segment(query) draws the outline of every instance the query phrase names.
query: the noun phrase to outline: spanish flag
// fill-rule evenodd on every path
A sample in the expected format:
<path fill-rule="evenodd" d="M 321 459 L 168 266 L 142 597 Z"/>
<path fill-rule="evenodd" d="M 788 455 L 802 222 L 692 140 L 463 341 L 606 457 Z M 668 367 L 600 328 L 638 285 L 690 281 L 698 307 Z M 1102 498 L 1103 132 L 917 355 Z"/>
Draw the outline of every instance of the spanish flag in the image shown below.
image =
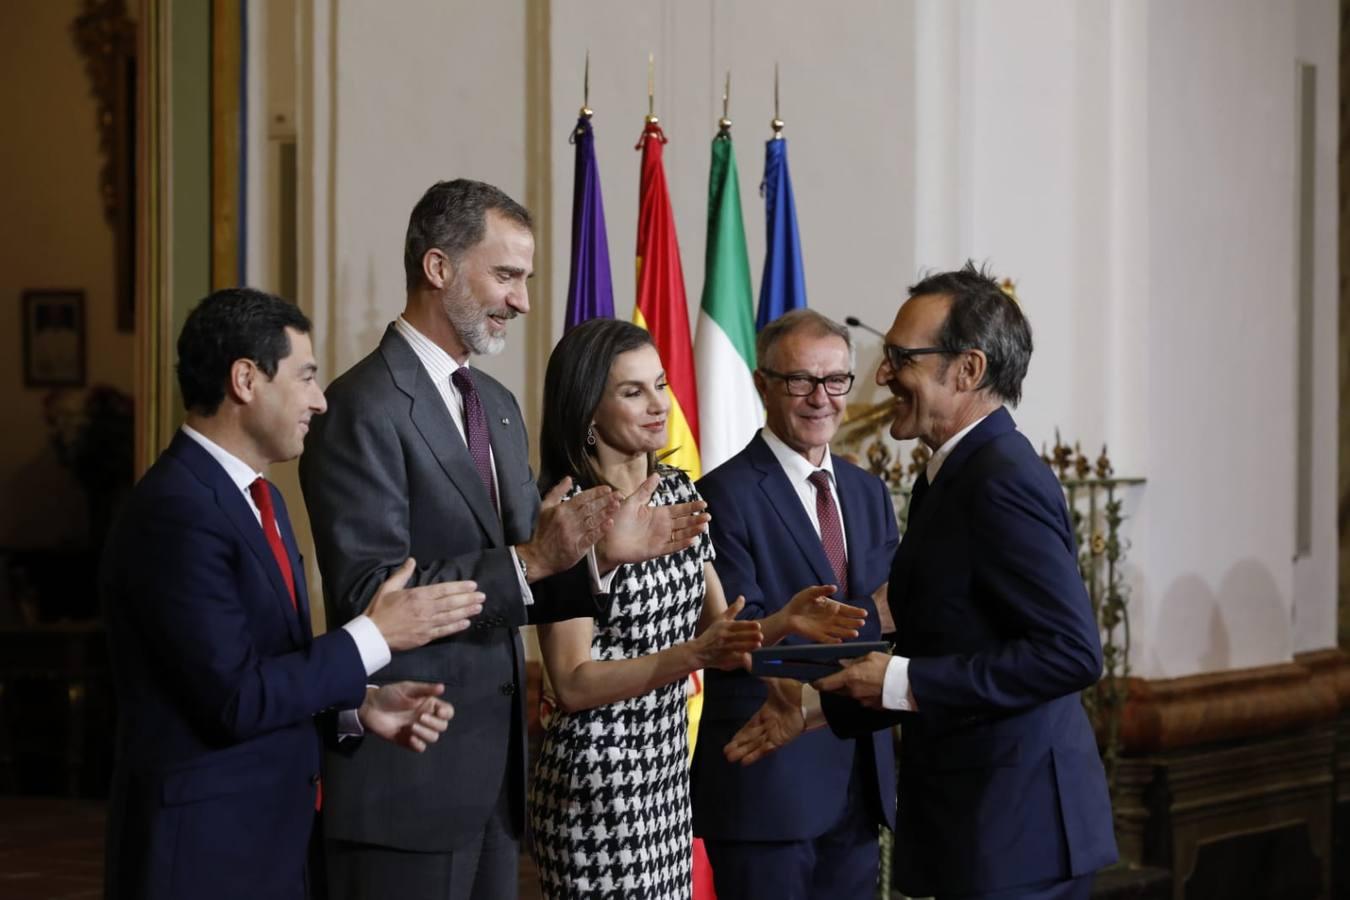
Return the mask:
<path fill-rule="evenodd" d="M 648 120 L 637 148 L 642 151 L 641 178 L 637 243 L 637 298 L 633 322 L 649 331 L 665 367 L 671 397 L 665 462 L 684 470 L 692 480 L 701 477 L 699 450 L 698 397 L 686 297 L 675 226 L 662 160 L 665 137 L 658 123 Z"/>

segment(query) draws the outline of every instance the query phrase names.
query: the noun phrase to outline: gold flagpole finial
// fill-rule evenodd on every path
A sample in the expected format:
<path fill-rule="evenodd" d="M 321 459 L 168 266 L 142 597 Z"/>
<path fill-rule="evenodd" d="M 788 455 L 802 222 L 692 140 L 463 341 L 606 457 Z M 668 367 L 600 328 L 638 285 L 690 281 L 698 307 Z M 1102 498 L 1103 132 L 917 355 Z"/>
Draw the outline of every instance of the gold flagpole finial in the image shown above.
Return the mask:
<path fill-rule="evenodd" d="M 654 53 L 649 52 L 648 71 L 648 89 L 649 111 L 645 121 L 649 124 L 659 124 L 659 119 L 654 113 Z"/>
<path fill-rule="evenodd" d="M 775 62 L 774 87 L 774 117 L 771 124 L 774 133 L 773 140 L 780 140 L 784 138 L 782 132 L 785 125 L 780 116 L 779 93 L 779 67 L 777 62 Z"/>
<path fill-rule="evenodd" d="M 722 99 L 722 116 L 718 123 L 719 127 L 719 132 L 724 133 L 728 132 L 732 124 L 729 118 L 729 106 L 730 80 L 731 74 L 729 69 L 726 74 Z"/>
<path fill-rule="evenodd" d="M 587 50 L 585 58 L 584 78 L 583 87 L 583 105 L 580 110 L 579 115 L 589 120 L 593 115 L 593 111 L 589 106 L 589 50 Z"/>

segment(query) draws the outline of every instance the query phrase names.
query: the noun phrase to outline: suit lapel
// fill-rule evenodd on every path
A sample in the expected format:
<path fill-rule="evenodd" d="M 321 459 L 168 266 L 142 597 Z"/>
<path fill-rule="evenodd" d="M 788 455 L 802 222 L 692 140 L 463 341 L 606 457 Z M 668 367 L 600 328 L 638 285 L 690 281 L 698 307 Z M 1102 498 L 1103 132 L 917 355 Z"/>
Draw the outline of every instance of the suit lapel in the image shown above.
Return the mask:
<path fill-rule="evenodd" d="M 175 437 L 168 451 L 176 456 L 204 483 L 213 489 L 217 504 L 263 570 L 272 586 L 276 601 L 282 605 L 282 617 L 293 640 L 298 646 L 303 644 L 300 621 L 291 604 L 291 598 L 278 565 L 256 516 L 239 490 L 222 467 L 197 443 L 180 432 Z"/>
<path fill-rule="evenodd" d="M 506 473 L 514 473 L 516 457 L 520 455 L 516 449 L 517 440 L 510 423 L 511 408 L 503 405 L 503 399 L 486 378 L 478 379 L 479 395 L 491 437 L 497 482 L 498 499 L 501 509 L 500 520 L 503 532 L 507 531 L 506 523 L 517 521 L 522 500 L 514 477 Z"/>
<path fill-rule="evenodd" d="M 278 513 L 278 522 L 283 541 L 292 570 L 296 594 L 296 605 L 302 635 L 306 644 L 313 639 L 312 624 L 307 595 L 307 585 L 304 573 L 303 558 L 299 555 L 298 545 L 284 501 L 279 490 L 274 488 L 274 505 Z"/>
<path fill-rule="evenodd" d="M 898 595 L 894 592 L 907 586 L 912 571 L 918 547 L 922 544 L 945 498 L 967 461 L 980 449 L 995 438 L 1015 429 L 1015 424 L 1005 407 L 1000 407 L 989 415 L 959 442 L 941 466 L 937 477 L 929 486 L 921 503 L 908 522 L 893 563 L 891 579 L 892 598 Z"/>
<path fill-rule="evenodd" d="M 478 474 L 464 439 L 451 417 L 440 394 L 412 349 L 391 325 L 387 330 L 380 347 L 392 374 L 395 383 L 411 400 L 410 417 L 431 453 L 455 488 L 459 491 L 486 534 L 498 547 L 504 542 L 501 521 Z"/>
<path fill-rule="evenodd" d="M 866 593 L 866 589 L 854 584 L 861 569 L 863 560 L 857 551 L 857 542 L 865 532 L 862 514 L 865 499 L 857 489 L 858 485 L 850 478 L 841 464 L 839 458 L 834 458 L 835 485 L 841 510 L 845 533 L 849 585 L 841 586 L 849 596 L 859 596 Z"/>
<path fill-rule="evenodd" d="M 760 475 L 759 487 L 765 496 L 769 506 L 773 508 L 816 575 L 818 584 L 833 584 L 836 578 L 820 539 L 785 472 L 759 433 L 751 441 L 751 462 Z M 841 592 L 847 590 L 847 586 L 839 585 Z"/>

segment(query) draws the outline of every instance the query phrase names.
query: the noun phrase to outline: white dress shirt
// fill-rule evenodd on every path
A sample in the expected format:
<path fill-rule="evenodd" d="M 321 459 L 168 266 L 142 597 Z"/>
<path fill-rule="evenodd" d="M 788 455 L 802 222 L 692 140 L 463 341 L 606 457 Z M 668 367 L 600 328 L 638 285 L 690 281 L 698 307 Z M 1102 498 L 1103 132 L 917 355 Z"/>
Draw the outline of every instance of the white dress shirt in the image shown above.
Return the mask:
<path fill-rule="evenodd" d="M 827 472 L 833 489 L 831 493 L 843 538 L 847 547 L 846 535 L 831 455 L 827 446 L 820 466 L 816 466 L 784 442 L 766 425 L 760 431 L 761 436 L 784 471 L 816 532 L 820 537 L 820 525 L 816 509 L 817 487 L 808 478 L 817 471 Z M 819 728 L 825 724 L 818 691 L 809 684 L 803 682 L 801 703 L 803 719 L 809 729 Z"/>
<path fill-rule="evenodd" d="M 917 705 L 908 676 L 909 659 L 898 655 L 892 657 L 885 672 L 882 697 L 882 706 L 887 709 L 902 711 L 917 711 Z M 988 416 L 982 416 L 955 434 L 936 450 L 928 461 L 925 472 L 930 486 L 934 483 L 943 464 L 960 441 Z"/>
<path fill-rule="evenodd" d="M 830 453 L 827 445 L 820 466 L 816 466 L 784 442 L 766 425 L 760 431 L 761 436 L 783 469 L 819 538 L 821 532 L 816 507 L 817 487 L 808 479 L 817 471 L 824 471 L 828 476 L 832 486 L 831 497 L 840 524 L 841 534 L 847 544 L 843 515 L 839 502 L 837 486 Z"/>
<path fill-rule="evenodd" d="M 249 465 L 196 430 L 185 424 L 181 427 L 182 433 L 198 444 L 219 463 L 239 490 L 261 527 L 261 515 L 250 493 L 249 486 L 264 474 L 254 471 Z M 368 677 L 388 664 L 391 659 L 391 650 L 379 629 L 369 617 L 361 614 L 341 627 L 352 636 Z"/>
<path fill-rule="evenodd" d="M 460 368 L 460 364 L 433 341 L 415 328 L 401 315 L 394 323 L 395 329 L 408 343 L 439 393 L 460 436 L 467 441 L 464 423 L 464 407 L 462 395 L 452 381 L 453 374 Z M 509 551 L 515 566 L 523 603 L 528 606 L 533 604 L 533 595 L 522 571 L 515 548 L 510 546 Z M 489 443 L 489 455 L 494 488 L 500 506 L 501 493 L 495 461 L 495 456 Z M 500 508 L 496 511 L 500 518 Z"/>

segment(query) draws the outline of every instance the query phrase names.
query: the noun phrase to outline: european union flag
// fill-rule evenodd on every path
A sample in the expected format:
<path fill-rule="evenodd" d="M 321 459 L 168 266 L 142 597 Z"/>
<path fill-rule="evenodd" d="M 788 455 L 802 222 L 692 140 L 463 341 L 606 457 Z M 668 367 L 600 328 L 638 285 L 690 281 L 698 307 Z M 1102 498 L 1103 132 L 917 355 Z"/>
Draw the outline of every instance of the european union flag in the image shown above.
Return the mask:
<path fill-rule="evenodd" d="M 777 137 L 767 141 L 765 171 L 761 192 L 765 200 L 767 227 L 766 253 L 760 291 L 756 330 L 762 330 L 765 325 L 788 311 L 807 306 L 801 247 L 787 157 L 787 139 Z"/>

